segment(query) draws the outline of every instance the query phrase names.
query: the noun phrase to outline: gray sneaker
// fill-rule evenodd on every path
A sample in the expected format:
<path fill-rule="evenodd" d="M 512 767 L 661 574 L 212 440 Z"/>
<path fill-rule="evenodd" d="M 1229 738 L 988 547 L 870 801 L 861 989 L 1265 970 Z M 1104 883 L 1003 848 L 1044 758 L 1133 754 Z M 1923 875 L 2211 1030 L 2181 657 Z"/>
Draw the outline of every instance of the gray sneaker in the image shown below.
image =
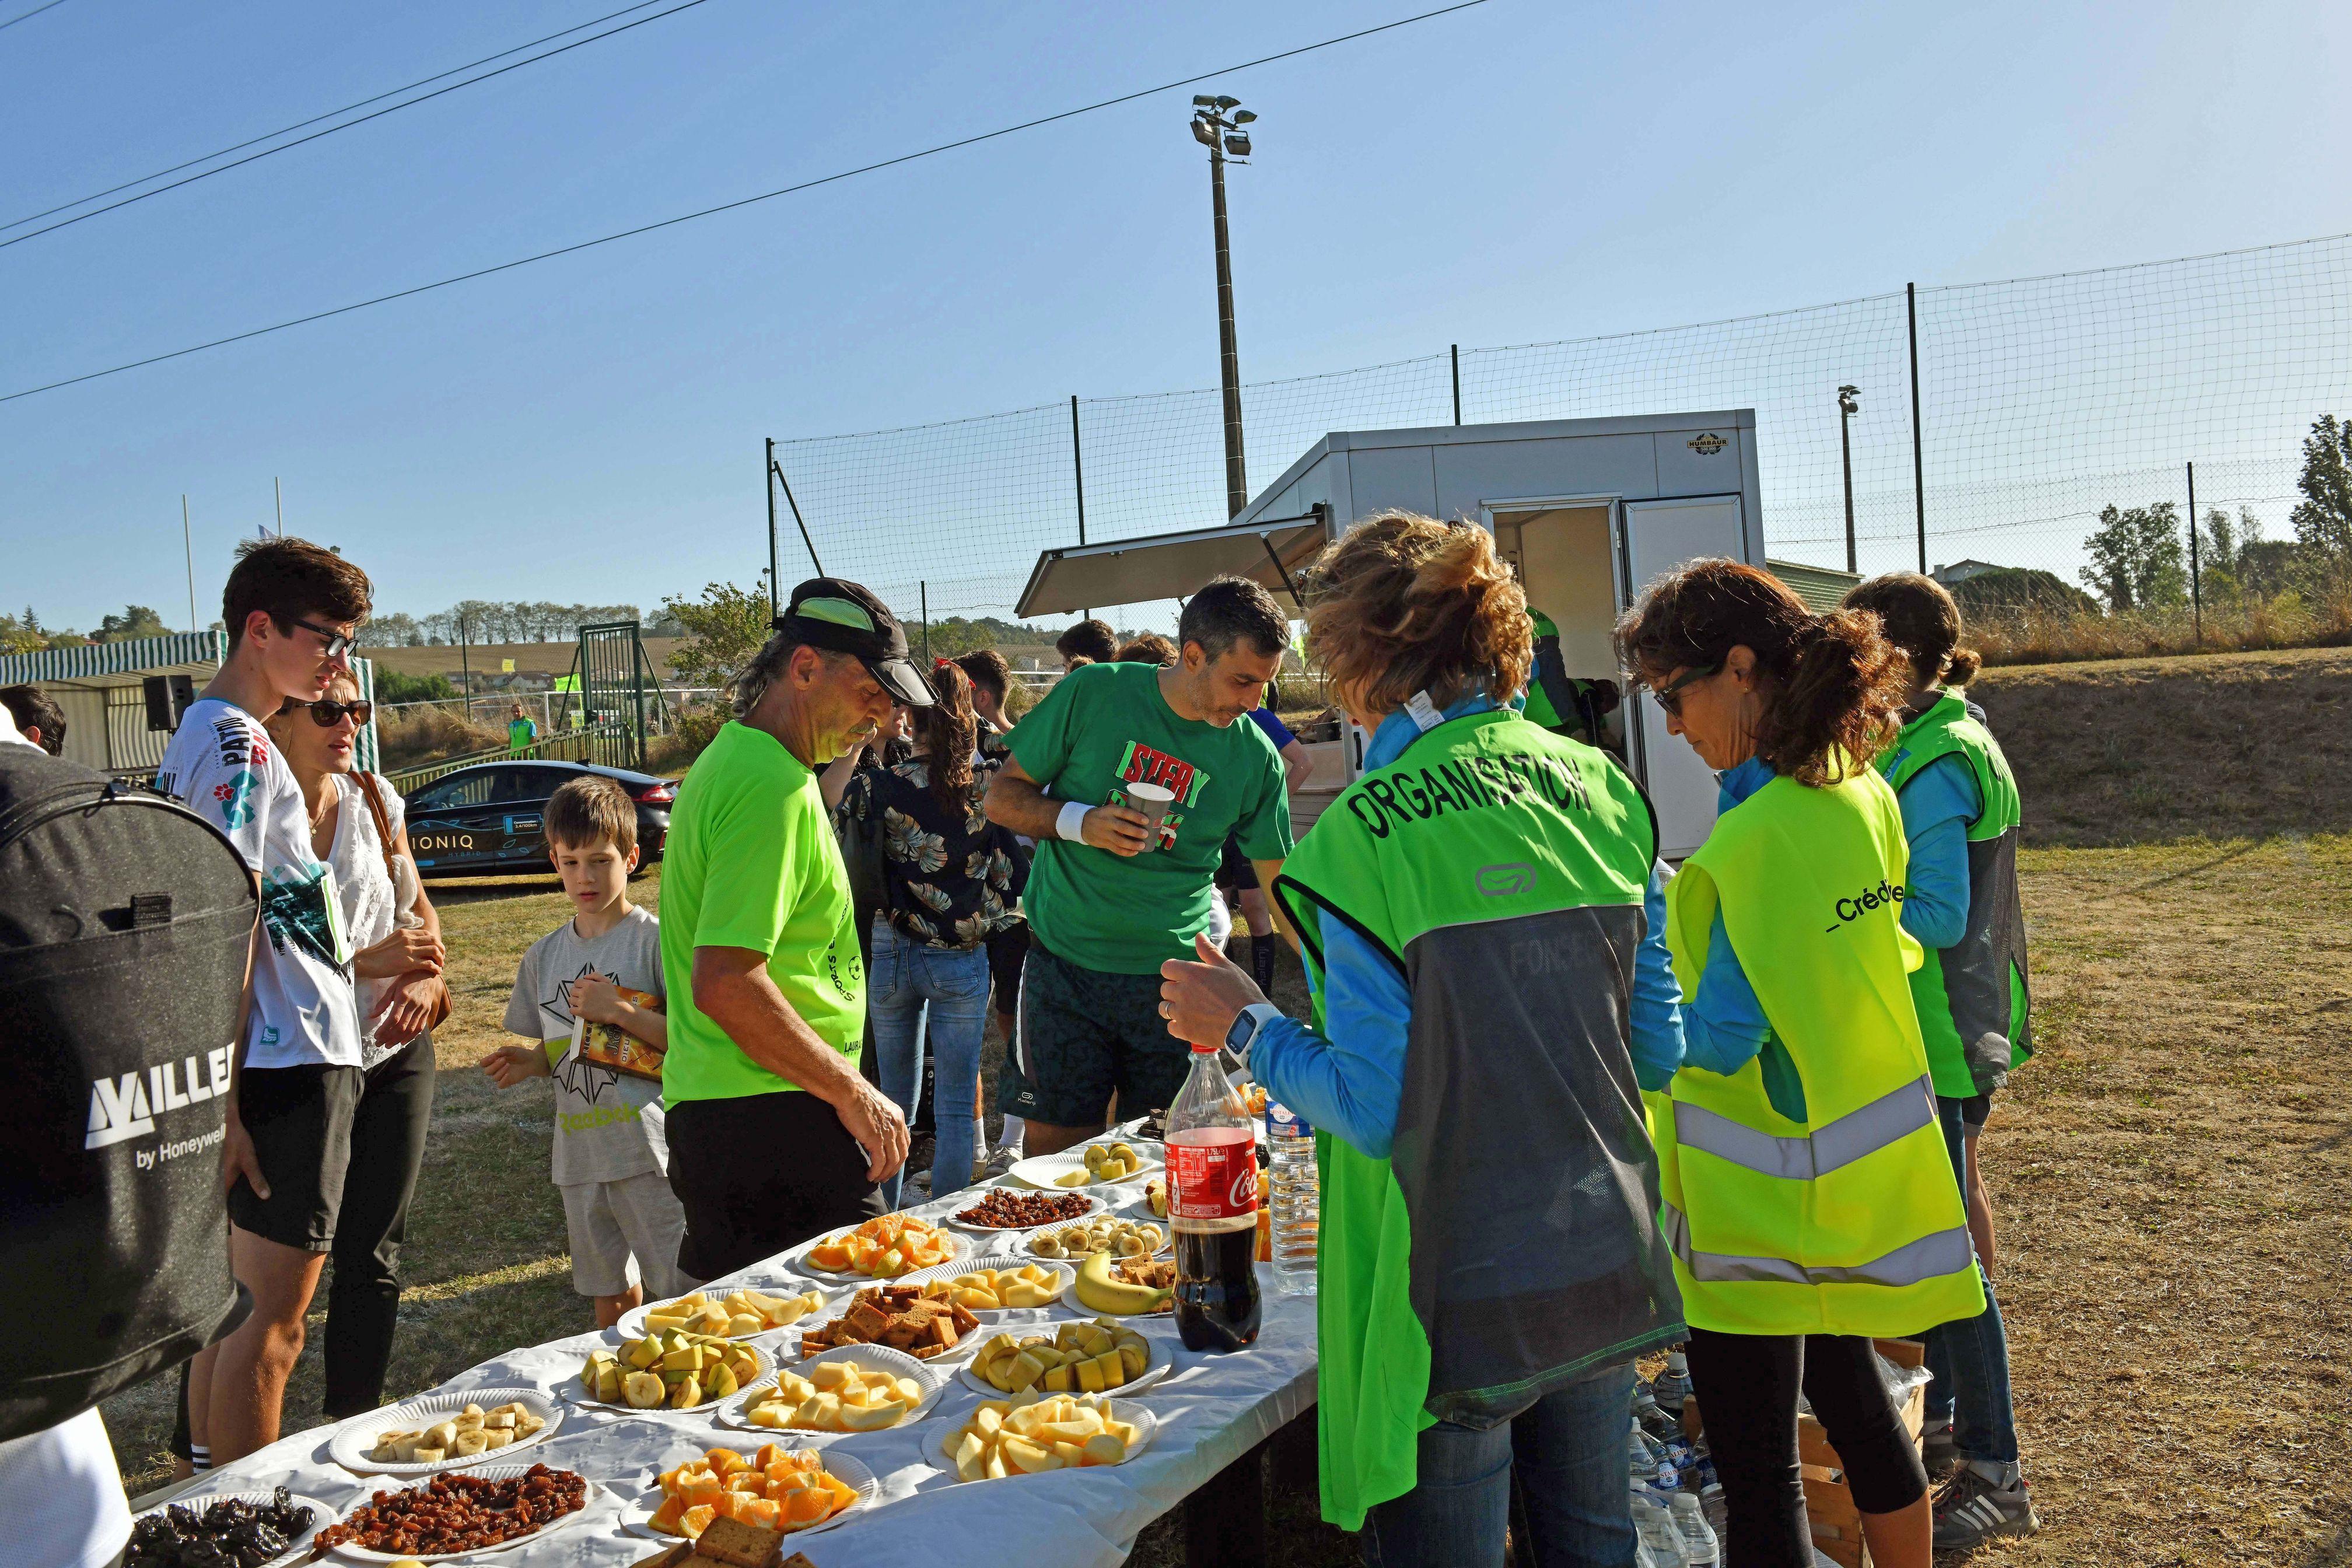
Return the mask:
<path fill-rule="evenodd" d="M 1970 1550 L 1998 1536 L 2033 1534 L 2041 1523 L 2021 1470 L 2005 1484 L 1971 1463 L 1962 1464 L 1934 1500 L 1933 1547 L 1938 1552 Z"/>
<path fill-rule="evenodd" d="M 1000 1149 L 992 1152 L 981 1170 L 981 1180 L 991 1180 L 1007 1175 L 1012 1165 L 1024 1157 L 1017 1146 Z"/>

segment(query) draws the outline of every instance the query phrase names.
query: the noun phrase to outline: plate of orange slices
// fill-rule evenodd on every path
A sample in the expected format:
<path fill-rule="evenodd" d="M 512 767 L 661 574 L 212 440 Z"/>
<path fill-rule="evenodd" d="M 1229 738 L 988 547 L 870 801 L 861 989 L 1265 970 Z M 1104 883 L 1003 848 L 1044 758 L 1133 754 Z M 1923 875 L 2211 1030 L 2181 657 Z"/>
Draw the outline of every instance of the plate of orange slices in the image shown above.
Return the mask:
<path fill-rule="evenodd" d="M 784 1256 L 783 1262 L 801 1273 L 827 1281 L 894 1279 L 915 1271 L 963 1258 L 971 1249 L 969 1239 L 909 1215 L 894 1214 L 867 1220 L 853 1231 L 818 1238 Z"/>
<path fill-rule="evenodd" d="M 714 1519 L 723 1517 L 767 1530 L 801 1533 L 830 1527 L 858 1508 L 871 1506 L 880 1498 L 879 1478 L 854 1457 L 835 1450 L 771 1444 L 748 1453 L 719 1447 L 657 1476 L 656 1483 L 625 1507 L 621 1522 L 629 1532 L 660 1541 L 696 1540 Z"/>

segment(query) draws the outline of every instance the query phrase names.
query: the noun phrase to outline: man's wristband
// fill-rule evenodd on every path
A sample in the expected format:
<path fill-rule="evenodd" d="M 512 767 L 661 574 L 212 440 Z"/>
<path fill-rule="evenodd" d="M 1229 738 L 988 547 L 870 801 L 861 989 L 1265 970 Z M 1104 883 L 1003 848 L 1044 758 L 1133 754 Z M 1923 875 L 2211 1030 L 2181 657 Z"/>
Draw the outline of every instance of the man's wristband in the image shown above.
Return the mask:
<path fill-rule="evenodd" d="M 1071 801 L 1063 805 L 1055 822 L 1055 834 L 1062 839 L 1072 842 L 1083 842 L 1083 822 L 1092 807 L 1082 802 Z"/>

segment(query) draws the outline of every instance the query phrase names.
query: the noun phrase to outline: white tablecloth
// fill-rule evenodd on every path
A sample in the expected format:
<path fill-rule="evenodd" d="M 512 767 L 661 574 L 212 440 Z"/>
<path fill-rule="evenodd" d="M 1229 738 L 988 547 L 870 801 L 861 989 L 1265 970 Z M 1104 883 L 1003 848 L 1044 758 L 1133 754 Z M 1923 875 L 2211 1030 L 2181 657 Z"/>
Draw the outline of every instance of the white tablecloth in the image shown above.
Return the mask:
<path fill-rule="evenodd" d="M 881 1479 L 883 1498 L 830 1530 L 786 1542 L 822 1568 L 882 1568 L 1017 1561 L 1025 1568 L 1104 1568 L 1124 1561 L 1139 1531 L 1315 1403 L 1314 1300 L 1277 1295 L 1268 1265 L 1257 1266 L 1265 1310 L 1260 1338 L 1249 1350 L 1219 1355 L 1186 1352 L 1167 1316 L 1126 1320 L 1169 1351 L 1171 1374 L 1139 1397 L 1160 1423 L 1152 1447 L 1125 1464 L 959 1485 L 927 1458 L 942 1424 L 959 1426 L 982 1397 L 957 1379 L 924 1420 L 892 1431 L 813 1437 L 860 1458 Z M 624 1415 L 569 1403 L 587 1350 L 622 1342 L 609 1331 L 510 1351 L 451 1379 L 432 1393 L 530 1385 L 568 1402 L 559 1434 L 512 1458 L 574 1470 L 615 1494 L 551 1539 L 466 1560 L 523 1568 L 624 1568 L 660 1551 L 658 1542 L 620 1530 L 619 1503 L 651 1487 L 655 1474 L 716 1446 L 749 1451 L 772 1436 L 722 1427 L 705 1414 L 660 1411 Z M 285 1439 L 207 1474 L 189 1496 L 283 1485 L 341 1510 L 415 1482 L 350 1474 L 328 1457 L 335 1426 L 322 1426 Z M 1069 1321 L 1067 1310 L 1049 1309 L 1003 1312 L 941 1360 L 950 1373 L 997 1329 Z M 975 1267 L 1016 1259 L 1014 1240 L 980 1237 Z M 785 1282 L 793 1276 L 765 1263 L 710 1287 Z M 932 1219 L 971 1201 L 969 1194 L 913 1210 Z M 761 1346 L 795 1345 L 795 1328 L 761 1338 Z M 373 1412 L 348 1424 L 365 1428 L 383 1420 Z"/>

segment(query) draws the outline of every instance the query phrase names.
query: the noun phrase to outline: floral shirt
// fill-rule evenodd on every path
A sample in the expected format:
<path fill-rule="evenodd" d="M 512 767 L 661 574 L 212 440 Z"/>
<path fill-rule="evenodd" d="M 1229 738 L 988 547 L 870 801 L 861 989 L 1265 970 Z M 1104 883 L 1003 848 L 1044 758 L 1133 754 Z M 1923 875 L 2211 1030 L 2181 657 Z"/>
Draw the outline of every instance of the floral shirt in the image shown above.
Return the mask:
<path fill-rule="evenodd" d="M 976 775 L 961 811 L 943 810 L 932 793 L 927 759 L 914 756 L 886 768 L 862 770 L 852 778 L 839 807 L 842 820 L 866 826 L 880 821 L 887 920 L 903 937 L 931 946 L 969 950 L 1019 919 L 1016 901 L 1025 877 L 1025 858 L 1013 835 L 988 821 L 983 810 L 987 775 Z"/>

